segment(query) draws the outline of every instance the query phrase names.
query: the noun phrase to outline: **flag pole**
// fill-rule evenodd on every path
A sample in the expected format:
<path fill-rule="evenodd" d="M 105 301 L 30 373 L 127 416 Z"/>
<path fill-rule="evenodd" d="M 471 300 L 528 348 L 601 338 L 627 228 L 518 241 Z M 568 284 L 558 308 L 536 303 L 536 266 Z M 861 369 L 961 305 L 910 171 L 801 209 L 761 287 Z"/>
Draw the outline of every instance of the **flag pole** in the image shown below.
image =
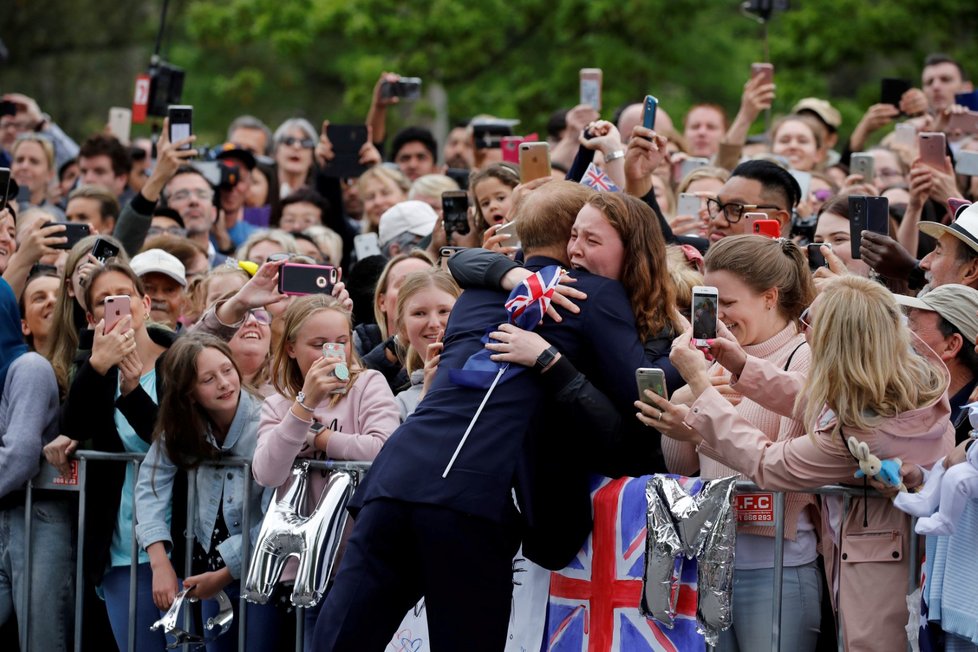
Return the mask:
<path fill-rule="evenodd" d="M 499 380 L 510 364 L 506 363 L 500 368 L 481 403 L 468 426 L 443 473 L 442 477 L 446 478 L 473 428 Z"/>

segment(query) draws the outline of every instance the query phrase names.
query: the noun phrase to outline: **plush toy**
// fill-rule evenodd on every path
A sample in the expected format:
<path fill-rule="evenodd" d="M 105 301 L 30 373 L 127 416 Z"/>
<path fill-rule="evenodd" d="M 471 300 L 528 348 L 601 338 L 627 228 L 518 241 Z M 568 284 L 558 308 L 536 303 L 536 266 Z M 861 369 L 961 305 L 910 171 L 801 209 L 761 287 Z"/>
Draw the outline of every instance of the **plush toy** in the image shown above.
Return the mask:
<path fill-rule="evenodd" d="M 915 529 L 918 534 L 929 535 L 949 535 L 954 533 L 956 523 L 969 500 L 978 496 L 978 446 L 972 444 L 967 449 L 965 462 L 953 465 L 950 469 L 945 469 L 943 458 L 936 463 L 926 477 L 925 484 L 921 491 L 915 494 L 900 494 L 894 501 L 895 506 L 907 513 L 919 517 Z"/>
<path fill-rule="evenodd" d="M 859 478 L 867 477 L 876 479 L 890 486 L 896 487 L 902 492 L 906 492 L 906 488 L 901 479 L 900 469 L 902 465 L 900 458 L 882 460 L 871 453 L 867 444 L 858 440 L 854 437 L 849 437 L 847 442 L 850 453 L 857 459 L 860 469 L 854 473 L 854 477 Z"/>

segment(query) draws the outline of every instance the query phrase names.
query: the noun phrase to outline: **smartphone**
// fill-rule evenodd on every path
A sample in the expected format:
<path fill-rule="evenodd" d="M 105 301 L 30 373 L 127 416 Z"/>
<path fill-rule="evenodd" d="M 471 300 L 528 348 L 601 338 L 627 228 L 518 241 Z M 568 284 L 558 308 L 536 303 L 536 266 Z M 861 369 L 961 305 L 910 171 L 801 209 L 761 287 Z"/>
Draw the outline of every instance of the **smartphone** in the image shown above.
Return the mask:
<path fill-rule="evenodd" d="M 872 183 L 875 175 L 875 160 L 872 154 L 861 152 L 859 153 L 852 153 L 850 161 L 850 173 L 861 175 L 864 181 L 868 183 Z"/>
<path fill-rule="evenodd" d="M 912 87 L 912 83 L 908 80 L 893 78 L 884 78 L 881 80 L 880 103 L 889 104 L 899 108 L 900 101 L 904 93 Z"/>
<path fill-rule="evenodd" d="M 105 298 L 104 303 L 104 333 L 108 333 L 125 317 L 131 315 L 131 300 L 129 296 L 123 295 L 113 295 Z"/>
<path fill-rule="evenodd" d="M 691 193 L 680 193 L 678 198 L 676 215 L 685 215 L 698 216 L 702 203 L 700 197 Z"/>
<path fill-rule="evenodd" d="M 459 190 L 442 192 L 443 221 L 447 239 L 450 241 L 453 233 L 464 235 L 468 234 L 470 230 L 468 215 L 469 201 L 467 192 Z"/>
<path fill-rule="evenodd" d="M 767 219 L 757 219 L 752 224 L 752 234 L 759 235 L 775 239 L 780 238 L 780 224 L 777 220 Z"/>
<path fill-rule="evenodd" d="M 848 200 L 850 217 L 850 235 L 851 255 L 853 259 L 861 259 L 860 250 L 862 231 L 870 231 L 889 236 L 889 220 L 888 201 L 887 197 L 863 196 L 849 196 Z"/>
<path fill-rule="evenodd" d="M 910 123 L 900 123 L 895 126 L 893 140 L 894 143 L 905 147 L 911 149 L 915 147 L 917 142 L 916 135 L 917 134 L 915 126 Z"/>
<path fill-rule="evenodd" d="M 807 245 L 807 256 L 810 269 L 814 272 L 816 270 L 821 267 L 828 267 L 828 262 L 822 253 L 820 247 L 825 246 L 830 249 L 832 248 L 831 244 L 824 242 L 822 243 L 812 243 Z"/>
<path fill-rule="evenodd" d="M 519 166 L 519 147 L 522 142 L 535 142 L 539 140 L 537 133 L 533 133 L 526 136 L 502 136 L 500 143 L 502 151 L 502 158 L 504 162 L 508 162 Z"/>
<path fill-rule="evenodd" d="M 322 345 L 322 354 L 324 358 L 339 358 L 346 362 L 346 349 L 344 344 L 331 342 L 327 342 Z"/>
<path fill-rule="evenodd" d="M 357 235 L 354 238 L 354 249 L 357 261 L 359 261 L 371 256 L 382 255 L 379 245 L 378 237 L 377 233 L 370 232 Z"/>
<path fill-rule="evenodd" d="M 763 84 L 768 84 L 773 83 L 774 67 L 772 63 L 760 63 L 756 62 L 751 64 L 751 78 L 761 78 Z"/>
<path fill-rule="evenodd" d="M 944 133 L 938 132 L 923 132 L 918 135 L 918 145 L 919 157 L 923 163 L 939 170 L 944 170 L 946 151 L 946 138 Z"/>
<path fill-rule="evenodd" d="M 0 168 L 0 192 L 2 192 L 2 196 L 0 196 L 0 211 L 4 210 L 7 206 L 9 195 L 11 176 L 10 168 L 3 167 L 5 168 Z"/>
<path fill-rule="evenodd" d="M 948 131 L 952 133 L 958 132 L 962 135 L 973 135 L 978 134 L 978 112 L 974 111 L 969 111 L 962 113 L 956 113 L 951 115 L 948 121 Z"/>
<path fill-rule="evenodd" d="M 544 142 L 533 142 L 527 143 L 525 142 L 520 144 L 520 154 L 519 159 L 521 184 L 535 179 L 546 177 L 551 175 L 551 168 L 548 143 Z"/>
<path fill-rule="evenodd" d="M 681 162 L 678 169 L 678 174 L 677 181 L 680 181 L 686 178 L 690 173 L 699 168 L 709 166 L 710 162 L 708 158 L 700 157 L 688 157 Z"/>
<path fill-rule="evenodd" d="M 296 263 L 287 263 L 280 268 L 278 289 L 280 293 L 288 295 L 330 294 L 335 284 L 338 280 L 338 273 L 335 267 L 326 265 L 312 265 Z"/>
<path fill-rule="evenodd" d="M 100 262 L 104 264 L 109 258 L 117 257 L 121 249 L 109 241 L 103 238 L 98 238 L 95 243 L 91 252 L 92 256 Z"/>
<path fill-rule="evenodd" d="M 800 201 L 804 201 L 809 197 L 812 175 L 808 172 L 791 169 L 789 172 L 795 179 L 799 186 L 800 192 L 800 196 L 799 194 Z"/>
<path fill-rule="evenodd" d="M 331 124 L 326 127 L 326 135 L 333 148 L 333 157 L 322 169 L 322 173 L 327 177 L 350 178 L 359 177 L 367 168 L 359 163 L 361 149 L 368 139 L 368 131 L 366 125 L 355 125 Z"/>
<path fill-rule="evenodd" d="M 771 218 L 766 213 L 760 212 L 748 212 L 743 214 L 742 219 L 747 223 L 747 232 L 752 234 L 755 233 L 753 223 L 760 220 L 767 220 Z"/>
<path fill-rule="evenodd" d="M 501 246 L 508 247 L 514 247 L 519 248 L 521 245 L 516 230 L 516 224 L 515 220 L 510 222 L 507 222 L 498 227 L 495 234 L 502 234 L 507 236 L 507 239 L 501 242 Z"/>
<path fill-rule="evenodd" d="M 955 172 L 959 174 L 971 176 L 978 176 L 978 152 L 966 151 L 959 151 L 957 155 L 957 160 L 955 166 Z"/>
<path fill-rule="evenodd" d="M 643 121 L 642 123 L 643 127 L 654 130 L 658 102 L 657 98 L 651 95 L 646 95 L 644 100 Z"/>
<path fill-rule="evenodd" d="M 969 110 L 978 111 L 978 91 L 970 91 L 968 92 L 955 94 L 955 103 L 963 106 L 969 109 Z M 0 115 L 2 115 L 1 111 Z"/>
<path fill-rule="evenodd" d="M 90 226 L 86 223 L 62 222 L 47 221 L 43 224 L 42 228 L 57 224 L 66 227 L 63 236 L 67 238 L 66 243 L 51 246 L 58 249 L 70 250 L 79 241 L 90 234 Z"/>
<path fill-rule="evenodd" d="M 171 143 L 187 138 L 193 134 L 192 123 L 193 107 L 190 105 L 170 105 L 168 108 L 169 132 L 169 138 Z M 192 148 L 192 144 L 188 143 L 179 147 L 180 150 L 188 150 Z"/>
<path fill-rule="evenodd" d="M 666 388 L 664 370 L 657 368 L 637 368 L 635 374 L 638 389 L 639 399 L 646 404 L 652 404 L 652 402 L 645 394 L 645 390 L 651 390 L 656 394 L 668 400 L 667 386 Z"/>
<path fill-rule="evenodd" d="M 717 335 L 718 305 L 718 292 L 715 287 L 707 286 L 694 286 L 692 291 L 691 321 L 693 329 L 694 342 L 696 346 L 706 346 L 706 340 L 715 339 Z"/>
<path fill-rule="evenodd" d="M 380 92 L 382 98 L 393 98 L 395 97 L 409 101 L 415 101 L 421 99 L 421 92 L 422 82 L 421 78 L 413 77 L 399 77 L 398 81 L 386 81 L 382 82 Z"/>
<path fill-rule="evenodd" d="M 590 105 L 597 111 L 601 111 L 601 98 L 602 70 L 598 68 L 585 68 L 580 70 L 580 104 Z"/>
<path fill-rule="evenodd" d="M 111 134 L 124 145 L 128 146 L 130 143 L 131 133 L 132 111 L 130 108 L 120 107 L 110 107 L 109 112 L 108 127 Z"/>

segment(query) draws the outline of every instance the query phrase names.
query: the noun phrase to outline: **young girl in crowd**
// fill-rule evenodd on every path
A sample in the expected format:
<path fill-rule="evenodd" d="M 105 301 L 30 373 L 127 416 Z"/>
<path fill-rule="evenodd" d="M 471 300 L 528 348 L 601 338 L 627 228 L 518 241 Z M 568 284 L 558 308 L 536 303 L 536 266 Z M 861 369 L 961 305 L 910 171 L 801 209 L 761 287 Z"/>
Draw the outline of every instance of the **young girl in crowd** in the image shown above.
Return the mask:
<path fill-rule="evenodd" d="M 221 590 L 228 595 L 238 616 L 243 557 L 244 514 L 247 510 L 251 530 L 256 533 L 261 524 L 263 491 L 241 467 L 208 466 L 208 462 L 225 457 L 252 457 L 256 445 L 261 398 L 242 388 L 242 378 L 227 344 L 212 335 L 191 333 L 176 341 L 167 354 L 162 370 L 167 380 L 152 444 L 140 469 L 135 491 L 138 540 L 149 555 L 153 580 L 153 603 L 161 612 L 169 609 L 177 592 L 181 591 L 178 575 L 167 554 L 176 547 L 184 547 L 184 539 L 173 540 L 167 518 L 171 510 L 182 510 L 183 504 L 171 503 L 178 471 L 197 469 L 192 529 L 195 538 L 191 574 L 181 583 L 184 588 L 194 587 L 193 596 L 203 600 L 203 619 L 217 615 L 217 603 L 212 600 Z M 278 634 L 278 618 L 275 605 L 248 605 L 246 650 L 264 651 L 275 648 Z M 238 650 L 238 627 L 234 627 L 207 647 L 208 652 Z M 249 502 L 244 501 L 246 483 L 252 483 Z"/>
<path fill-rule="evenodd" d="M 411 386 L 395 395 L 402 421 L 412 413 L 427 391 L 439 361 L 442 346 L 441 337 L 444 332 L 451 310 L 461 291 L 450 275 L 442 270 L 431 269 L 412 273 L 407 276 L 398 294 L 396 313 L 401 341 L 408 344 L 403 356 L 405 368 L 409 374 Z"/>
<path fill-rule="evenodd" d="M 334 299 L 324 295 L 307 295 L 294 301 L 285 312 L 283 337 L 275 346 L 271 376 L 277 393 L 267 398 L 262 409 L 253 469 L 256 480 L 265 487 L 282 487 L 289 480 L 291 468 L 297 457 L 308 458 L 372 461 L 399 423 L 399 413 L 392 394 L 381 374 L 361 367 L 352 345 L 350 312 Z M 308 514 L 314 510 L 327 480 L 325 473 L 315 471 L 310 474 L 310 488 L 305 509 Z M 318 608 L 305 609 L 306 650 L 310 648 Z M 283 573 L 283 582 L 294 578 L 296 563 L 291 560 Z M 328 344 L 340 345 L 341 352 L 329 351 Z"/>
<path fill-rule="evenodd" d="M 903 480 L 913 490 L 924 480 L 916 465 L 927 467 L 952 450 L 954 437 L 947 394 L 948 374 L 914 352 L 898 306 L 887 289 L 868 279 L 847 275 L 831 280 L 799 320 L 811 349 L 811 364 L 807 378 L 770 360 L 748 354 L 725 328 L 708 346 L 715 359 L 732 374 L 731 385 L 741 396 L 783 416 L 800 419 L 809 434 L 773 441 L 715 389 L 707 370 L 703 352 L 692 347 L 690 330 L 677 339 L 670 357 L 689 384 L 692 405 L 678 405 L 646 392 L 653 405 L 636 402 L 641 421 L 668 436 L 698 446 L 699 453 L 730 465 L 767 490 L 794 491 L 825 484 L 852 483 L 859 464 L 846 445 L 850 436 L 865 444 L 881 459 L 900 458 L 911 472 Z M 823 523 L 822 549 L 831 586 L 838 586 L 836 605 L 847 650 L 901 650 L 907 646 L 906 565 L 911 534 L 909 518 L 884 497 L 863 497 L 856 502 L 841 521 L 842 501 L 829 496 L 822 501 L 831 518 Z"/>
<path fill-rule="evenodd" d="M 496 163 L 471 174 L 469 187 L 475 203 L 476 222 L 480 233 L 491 227 L 498 227 L 508 218 L 511 208 L 511 198 L 513 190 L 520 182 L 519 171 L 509 163 Z"/>

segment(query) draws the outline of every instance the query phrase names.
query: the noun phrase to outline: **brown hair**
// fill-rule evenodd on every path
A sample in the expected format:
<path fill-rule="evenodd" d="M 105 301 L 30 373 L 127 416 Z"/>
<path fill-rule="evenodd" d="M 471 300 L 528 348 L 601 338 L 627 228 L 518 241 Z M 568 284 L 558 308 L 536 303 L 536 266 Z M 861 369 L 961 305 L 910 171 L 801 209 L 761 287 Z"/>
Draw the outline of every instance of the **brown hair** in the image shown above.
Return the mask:
<path fill-rule="evenodd" d="M 99 202 L 99 212 L 103 219 L 110 218 L 114 220 L 118 218 L 120 214 L 120 205 L 116 196 L 108 189 L 102 186 L 89 184 L 80 186 L 71 192 L 68 197 L 68 202 L 77 198 L 85 198 L 94 200 Z"/>
<path fill-rule="evenodd" d="M 163 358 L 163 376 L 166 380 L 159 404 L 159 415 L 154 431 L 154 440 L 158 440 L 170 461 L 179 468 L 186 470 L 194 468 L 203 462 L 219 458 L 222 452 L 209 443 L 206 436 L 212 426 L 212 421 L 208 413 L 192 397 L 197 382 L 197 357 L 206 348 L 212 348 L 223 354 L 233 366 L 241 384 L 241 373 L 226 342 L 212 335 L 203 333 L 190 333 L 177 339 Z"/>
<path fill-rule="evenodd" d="M 788 239 L 772 239 L 756 235 L 727 236 L 711 246 L 705 258 L 706 271 L 726 271 L 736 276 L 755 292 L 759 294 L 773 288 L 777 289 L 777 307 L 780 314 L 788 320 L 797 324 L 799 316 L 814 300 L 815 288 L 805 257 L 800 248 Z"/>
<path fill-rule="evenodd" d="M 493 164 L 483 169 L 474 171 L 470 174 L 469 183 L 469 189 L 475 209 L 477 231 L 484 232 L 486 228 L 486 222 L 479 203 L 475 195 L 475 188 L 481 182 L 491 178 L 499 181 L 513 190 L 520 183 L 519 170 L 510 163 L 502 162 Z"/>
<path fill-rule="evenodd" d="M 112 272 L 120 273 L 130 279 L 136 292 L 140 298 L 145 297 L 146 293 L 140 277 L 133 271 L 129 265 L 113 258 L 108 260 L 105 264 L 95 269 L 88 278 L 85 290 L 85 302 L 87 311 L 92 314 L 92 304 L 93 290 L 96 280 L 103 275 Z"/>
<path fill-rule="evenodd" d="M 566 248 L 577 213 L 594 194 L 594 191 L 580 184 L 569 181 L 558 180 L 549 182 L 518 199 L 512 209 L 513 221 L 517 222 L 516 229 L 524 250 L 530 250 L 557 247 Z"/>
<path fill-rule="evenodd" d="M 424 352 L 416 351 L 407 339 L 406 335 L 403 331 L 404 317 L 408 301 L 416 294 L 429 288 L 434 288 L 442 291 L 457 299 L 461 293 L 461 289 L 450 274 L 440 269 L 433 268 L 428 270 L 413 272 L 405 277 L 404 282 L 399 291 L 396 306 L 397 321 L 404 339 L 403 355 L 399 356 L 408 374 L 424 366 Z"/>
<path fill-rule="evenodd" d="M 381 273 L 374 288 L 373 303 L 373 310 L 376 323 L 379 328 L 383 340 L 385 340 L 394 333 L 387 333 L 387 318 L 380 305 L 380 298 L 382 294 L 386 293 L 388 289 L 390 273 L 396 265 L 403 261 L 411 258 L 415 258 L 423 261 L 433 266 L 434 263 L 423 249 L 414 249 L 409 252 L 396 255 L 388 261 Z"/>
<path fill-rule="evenodd" d="M 303 387 L 304 379 L 296 359 L 287 354 L 289 345 L 295 345 L 298 332 L 307 320 L 316 313 L 326 310 L 338 312 L 346 318 L 352 338 L 352 315 L 332 296 L 321 294 L 313 294 L 300 297 L 292 302 L 283 315 L 283 329 L 282 336 L 275 345 L 272 366 L 272 384 L 278 393 L 289 398 L 294 398 Z M 346 387 L 351 387 L 356 381 L 359 374 L 363 371 L 355 350 L 351 343 L 351 359 L 347 362 L 351 374 Z M 330 397 L 330 406 L 334 406 L 346 394 L 335 394 Z"/>
<path fill-rule="evenodd" d="M 644 341 L 660 334 L 663 330 L 672 329 L 679 331 L 678 313 L 676 309 L 675 288 L 667 270 L 665 243 L 658 221 L 650 207 L 640 200 L 624 193 L 598 192 L 588 200 L 587 204 L 599 210 L 619 235 L 625 250 L 621 282 L 627 293 L 633 310 L 640 339 Z"/>

